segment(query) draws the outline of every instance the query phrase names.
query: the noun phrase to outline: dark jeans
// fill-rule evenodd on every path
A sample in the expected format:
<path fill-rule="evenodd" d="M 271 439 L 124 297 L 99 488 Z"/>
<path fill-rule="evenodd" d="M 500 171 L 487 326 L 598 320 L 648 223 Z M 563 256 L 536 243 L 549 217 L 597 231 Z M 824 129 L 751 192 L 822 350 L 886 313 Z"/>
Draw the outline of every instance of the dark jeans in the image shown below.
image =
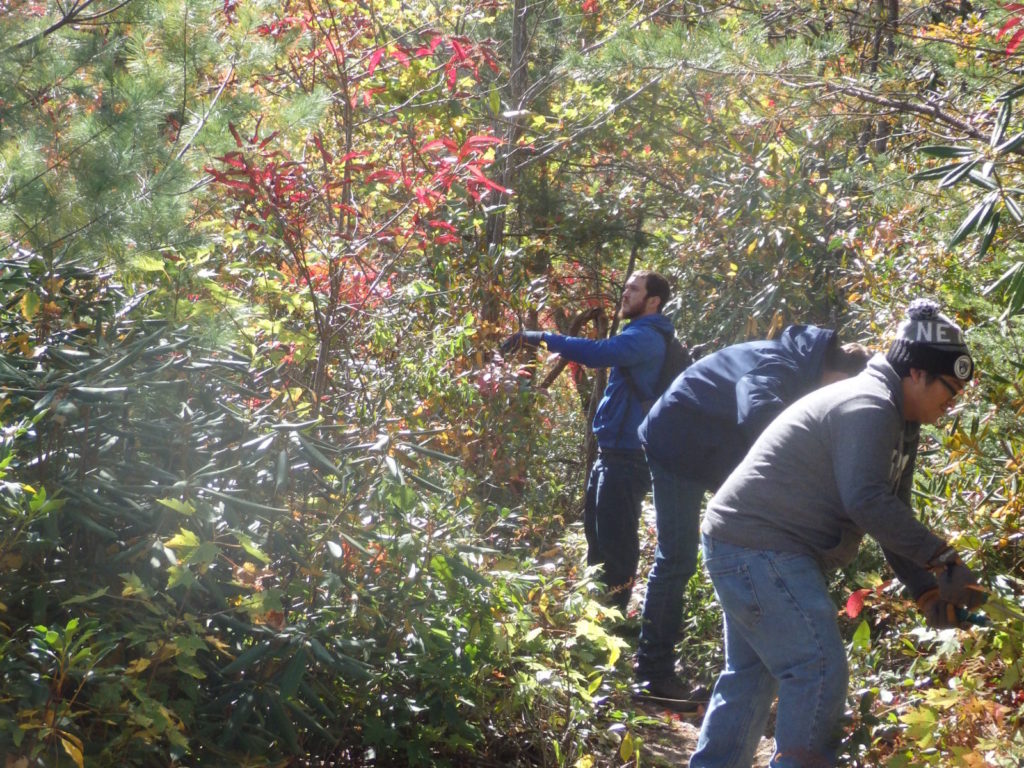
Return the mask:
<path fill-rule="evenodd" d="M 675 657 L 674 646 L 679 641 L 684 593 L 688 582 L 696 571 L 700 514 L 705 488 L 703 484 L 683 478 L 656 461 L 648 460 L 653 481 L 657 536 L 655 559 L 648 581 L 637 660 L 637 675 L 645 679 L 659 679 L 674 674 Z"/>
<path fill-rule="evenodd" d="M 639 561 L 639 538 L 638 529 L 643 500 L 651 486 L 650 473 L 642 451 L 600 449 L 587 481 L 584 520 L 588 549 L 587 561 L 589 566 L 603 565 L 603 583 L 607 586 L 609 602 L 624 612 L 628 604 Z"/>

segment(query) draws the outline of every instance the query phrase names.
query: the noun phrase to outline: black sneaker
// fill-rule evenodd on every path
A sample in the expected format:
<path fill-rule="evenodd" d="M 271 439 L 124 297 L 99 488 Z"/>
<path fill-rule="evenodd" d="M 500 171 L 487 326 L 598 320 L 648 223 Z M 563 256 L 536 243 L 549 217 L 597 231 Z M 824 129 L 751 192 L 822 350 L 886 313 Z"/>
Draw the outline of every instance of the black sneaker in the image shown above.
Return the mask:
<path fill-rule="evenodd" d="M 708 699 L 707 689 L 702 687 L 694 688 L 686 684 L 675 673 L 648 680 L 639 678 L 633 694 L 634 699 L 659 705 L 680 713 L 696 713 Z"/>

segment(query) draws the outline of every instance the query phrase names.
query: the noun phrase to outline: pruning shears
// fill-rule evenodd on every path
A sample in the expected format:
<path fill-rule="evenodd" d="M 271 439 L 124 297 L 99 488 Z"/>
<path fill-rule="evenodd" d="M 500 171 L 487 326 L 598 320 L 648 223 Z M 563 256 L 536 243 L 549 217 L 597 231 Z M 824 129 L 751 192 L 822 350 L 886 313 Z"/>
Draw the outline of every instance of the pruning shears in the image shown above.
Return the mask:
<path fill-rule="evenodd" d="M 979 607 L 983 613 L 974 611 L 964 608 L 957 608 L 957 618 L 960 622 L 973 624 L 979 626 L 986 626 L 992 623 L 990 619 L 1013 620 L 1024 621 L 1024 613 L 1014 607 L 1006 600 L 989 594 L 989 599 Z"/>

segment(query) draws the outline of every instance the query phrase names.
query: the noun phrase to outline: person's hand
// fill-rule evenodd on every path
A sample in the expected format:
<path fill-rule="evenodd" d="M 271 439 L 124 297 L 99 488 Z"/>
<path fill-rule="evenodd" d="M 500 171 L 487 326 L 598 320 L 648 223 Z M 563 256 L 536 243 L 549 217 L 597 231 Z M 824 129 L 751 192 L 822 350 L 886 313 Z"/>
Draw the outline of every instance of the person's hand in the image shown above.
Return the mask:
<path fill-rule="evenodd" d="M 987 591 L 980 585 L 974 572 L 966 566 L 952 548 L 944 548 L 932 561 L 936 576 L 938 594 L 941 599 L 957 606 L 964 606 L 969 609 L 977 608 L 986 602 L 988 598 Z"/>
<path fill-rule="evenodd" d="M 957 606 L 950 602 L 941 598 L 937 587 L 933 587 L 920 595 L 916 600 L 917 608 L 924 618 L 927 625 L 937 629 L 958 628 L 962 625 L 958 618 Z"/>
<path fill-rule="evenodd" d="M 944 567 L 936 576 L 939 594 L 941 598 L 957 605 L 962 605 L 969 609 L 974 609 L 984 604 L 988 598 L 986 589 L 979 584 L 975 573 L 961 562 L 957 562 Z"/>
<path fill-rule="evenodd" d="M 520 350 L 523 346 L 536 346 L 541 343 L 543 336 L 543 331 L 520 331 L 509 336 L 499 345 L 499 351 L 503 355 Z"/>

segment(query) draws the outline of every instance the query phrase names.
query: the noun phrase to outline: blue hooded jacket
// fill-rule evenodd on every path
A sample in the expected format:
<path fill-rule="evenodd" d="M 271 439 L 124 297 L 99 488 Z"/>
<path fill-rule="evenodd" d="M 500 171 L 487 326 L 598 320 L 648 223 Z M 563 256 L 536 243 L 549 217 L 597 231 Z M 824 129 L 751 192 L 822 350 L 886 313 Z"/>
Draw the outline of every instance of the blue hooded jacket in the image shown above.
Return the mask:
<path fill-rule="evenodd" d="M 621 368 L 628 367 L 635 383 L 645 397 L 651 396 L 665 357 L 666 348 L 665 333 L 675 333 L 671 321 L 663 315 L 656 313 L 635 318 L 618 334 L 608 339 L 594 340 L 545 332 L 542 337 L 549 350 L 571 361 L 590 367 L 611 367 L 611 371 L 605 391 L 595 414 L 593 430 L 600 448 L 641 450 L 641 445 L 637 430 L 646 413 Z"/>
<path fill-rule="evenodd" d="M 704 484 L 709 489 L 716 489 L 741 460 L 760 433 L 785 407 L 817 387 L 822 374 L 825 352 L 836 331 L 810 326 L 794 325 L 786 327 L 778 339 L 748 342 L 730 346 L 699 360 L 684 371 L 654 405 L 638 431 L 648 456 L 684 477 Z"/>

